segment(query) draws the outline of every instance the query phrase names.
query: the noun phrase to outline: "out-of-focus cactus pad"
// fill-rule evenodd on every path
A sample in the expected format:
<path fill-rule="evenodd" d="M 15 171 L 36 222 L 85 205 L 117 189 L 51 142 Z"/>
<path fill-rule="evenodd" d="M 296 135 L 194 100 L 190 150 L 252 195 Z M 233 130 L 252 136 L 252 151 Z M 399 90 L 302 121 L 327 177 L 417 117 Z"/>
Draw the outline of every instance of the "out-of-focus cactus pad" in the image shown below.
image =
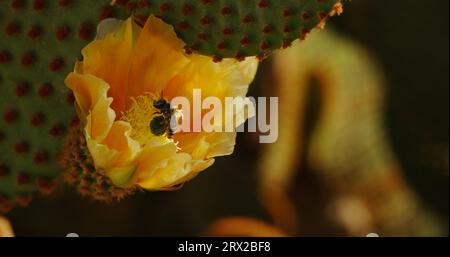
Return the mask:
<path fill-rule="evenodd" d="M 156 15 L 175 27 L 178 36 L 185 41 L 187 50 L 215 57 L 218 61 L 222 58 L 234 58 L 241 59 L 247 56 L 258 56 L 262 58 L 273 50 L 288 46 L 296 39 L 305 37 L 312 29 L 323 24 L 328 17 L 341 12 L 341 0 L 231 0 L 225 1 L 209 0 L 116 0 L 115 3 L 130 10 L 134 10 L 137 16 L 141 15 L 145 17 L 149 15 Z"/>
<path fill-rule="evenodd" d="M 97 25 L 100 19 L 120 15 L 111 5 L 109 0 L 93 1 L 87 0 L 3 0 L 0 3 L 0 210 L 7 211 L 17 205 L 27 205 L 38 190 L 44 193 L 50 193 L 55 185 L 55 178 L 59 172 L 56 156 L 63 142 L 63 138 L 72 123 L 76 122 L 72 96 L 65 88 L 63 81 L 67 73 L 71 71 L 81 49 L 95 36 Z"/>

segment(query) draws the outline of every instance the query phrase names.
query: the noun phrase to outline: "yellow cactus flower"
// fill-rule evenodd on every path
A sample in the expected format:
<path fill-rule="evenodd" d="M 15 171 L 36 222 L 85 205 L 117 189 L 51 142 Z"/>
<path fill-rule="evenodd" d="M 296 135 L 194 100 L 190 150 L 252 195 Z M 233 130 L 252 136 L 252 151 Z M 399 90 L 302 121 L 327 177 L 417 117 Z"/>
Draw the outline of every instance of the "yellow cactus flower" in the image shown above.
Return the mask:
<path fill-rule="evenodd" d="M 185 182 L 212 165 L 215 157 L 231 154 L 234 149 L 236 133 L 216 132 L 183 132 L 170 136 L 153 133 L 148 124 L 157 111 L 153 103 L 162 97 L 169 101 L 175 97 L 182 96 L 192 100 L 194 89 L 201 89 L 202 97 L 215 96 L 219 98 L 245 96 L 257 70 L 258 62 L 254 57 L 241 62 L 230 58 L 216 64 L 212 58 L 195 54 L 188 55 L 184 51 L 184 44 L 176 35 L 172 27 L 155 17 L 150 16 L 142 28 L 131 19 L 125 21 L 107 20 L 100 25 L 97 38 L 82 50 L 83 60 L 76 63 L 74 71 L 67 76 L 65 83 L 74 93 L 78 114 L 80 118 L 87 147 L 96 169 L 101 171 L 109 178 L 115 186 L 122 188 L 137 186 L 150 190 L 166 190 Z"/>

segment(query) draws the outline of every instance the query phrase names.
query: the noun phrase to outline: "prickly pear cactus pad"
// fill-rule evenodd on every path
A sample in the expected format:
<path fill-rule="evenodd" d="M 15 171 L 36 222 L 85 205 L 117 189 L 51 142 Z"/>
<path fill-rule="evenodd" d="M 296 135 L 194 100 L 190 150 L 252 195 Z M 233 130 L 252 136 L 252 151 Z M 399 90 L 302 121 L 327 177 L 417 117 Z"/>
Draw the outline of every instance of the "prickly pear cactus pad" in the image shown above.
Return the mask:
<path fill-rule="evenodd" d="M 0 0 L 0 210 L 7 211 L 17 205 L 25 206 L 39 190 L 44 193 L 50 193 L 55 185 L 55 178 L 58 174 L 59 168 L 55 160 L 65 135 L 72 123 L 76 123 L 73 101 L 73 97 L 64 86 L 63 80 L 69 71 L 73 70 L 73 65 L 81 50 L 95 35 L 96 26 L 101 19 L 118 15 L 108 0 L 101 1 L 79 0 Z"/>
<path fill-rule="evenodd" d="M 49 193 L 54 189 L 60 169 L 57 161 L 63 153 L 59 155 L 65 138 L 69 131 L 77 131 L 78 120 L 75 114 L 74 97 L 66 88 L 63 81 L 72 70 L 76 60 L 82 60 L 81 49 L 90 43 L 95 36 L 97 26 L 102 19 L 113 17 L 125 20 L 131 13 L 138 26 L 142 26 L 150 15 L 160 17 L 175 29 L 176 34 L 183 42 L 187 54 L 198 53 L 211 57 L 217 62 L 225 58 L 235 58 L 242 61 L 249 56 L 258 56 L 261 60 L 276 49 L 289 46 L 291 42 L 298 38 L 304 38 L 314 27 L 322 27 L 328 18 L 342 11 L 341 0 L 229 0 L 225 1 L 211 0 L 57 0 L 0 0 L 0 210 L 8 211 L 17 205 L 26 206 L 37 192 Z M 72 184 L 83 185 L 89 180 L 72 170 L 70 178 Z M 127 195 L 128 191 L 120 191 L 117 198 Z M 106 198 L 94 188 L 97 198 Z M 80 147 L 72 144 L 70 148 L 76 152 Z M 86 163 L 81 160 L 75 160 L 72 164 Z M 109 184 L 103 180 L 101 184 Z M 149 41 L 147 47 L 152 47 Z"/>
<path fill-rule="evenodd" d="M 342 12 L 341 0 L 227 0 L 223 1 L 215 0 L 115 0 L 114 3 L 130 10 L 134 10 L 137 16 L 156 15 L 175 27 L 178 36 L 186 42 L 186 50 L 216 57 L 216 61 L 225 58 L 233 58 L 242 59 L 248 56 L 258 56 L 262 59 L 273 50 L 288 46 L 295 40 L 299 38 L 304 39 L 314 27 L 322 27 L 329 17 Z"/>

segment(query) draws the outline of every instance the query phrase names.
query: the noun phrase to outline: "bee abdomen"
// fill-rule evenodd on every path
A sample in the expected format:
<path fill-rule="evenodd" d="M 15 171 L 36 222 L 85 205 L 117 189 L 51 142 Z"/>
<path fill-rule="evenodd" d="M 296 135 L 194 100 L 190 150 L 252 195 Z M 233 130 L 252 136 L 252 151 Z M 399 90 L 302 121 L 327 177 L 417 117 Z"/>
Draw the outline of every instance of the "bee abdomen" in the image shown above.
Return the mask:
<path fill-rule="evenodd" d="M 149 125 L 152 133 L 153 134 L 157 136 L 161 136 L 165 134 L 168 130 L 170 126 L 170 124 L 169 122 L 164 115 L 156 115 L 151 121 Z"/>

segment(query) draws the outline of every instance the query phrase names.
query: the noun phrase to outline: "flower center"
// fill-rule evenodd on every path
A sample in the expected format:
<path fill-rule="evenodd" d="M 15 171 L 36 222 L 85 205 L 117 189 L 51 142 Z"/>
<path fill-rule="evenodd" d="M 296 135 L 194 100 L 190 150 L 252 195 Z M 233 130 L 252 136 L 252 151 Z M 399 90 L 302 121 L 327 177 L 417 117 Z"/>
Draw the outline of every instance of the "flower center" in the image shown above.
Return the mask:
<path fill-rule="evenodd" d="M 154 137 L 164 137 L 170 140 L 173 134 L 170 128 L 170 123 L 171 117 L 174 111 L 170 106 L 170 103 L 151 94 L 145 94 L 132 99 L 132 103 L 129 109 L 122 113 L 121 120 L 129 123 L 132 127 L 130 137 L 140 143 L 144 147 L 148 141 Z"/>

